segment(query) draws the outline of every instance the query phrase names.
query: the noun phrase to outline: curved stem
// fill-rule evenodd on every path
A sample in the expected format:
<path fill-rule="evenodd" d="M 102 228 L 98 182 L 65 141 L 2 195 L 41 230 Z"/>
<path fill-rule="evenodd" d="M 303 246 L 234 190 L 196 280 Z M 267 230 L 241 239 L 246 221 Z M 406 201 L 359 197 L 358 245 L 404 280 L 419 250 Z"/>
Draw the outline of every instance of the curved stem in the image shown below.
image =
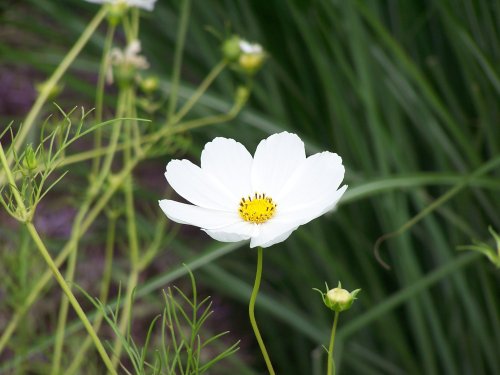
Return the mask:
<path fill-rule="evenodd" d="M 273 368 L 268 354 L 255 319 L 255 311 L 254 313 L 256 299 L 259 289 L 261 280 L 262 272 L 262 264 L 263 252 L 262 247 L 258 247 L 258 254 L 256 274 L 255 281 L 249 305 L 249 313 L 250 321 L 261 351 L 267 366 L 270 375 L 275 375 L 275 372 Z"/>
<path fill-rule="evenodd" d="M 139 262 L 139 242 L 137 234 L 136 219 L 134 203 L 133 182 L 131 173 L 125 180 L 123 187 L 125 195 L 125 214 L 127 222 L 126 228 L 129 245 L 131 270 L 128 278 L 126 295 L 123 309 L 120 317 L 119 330 L 122 336 L 126 338 L 127 329 L 130 325 L 133 305 L 133 295 L 138 283 L 140 271 L 138 266 Z M 132 128 L 135 124 L 130 121 L 126 123 L 125 129 L 126 147 L 124 151 L 124 161 L 125 165 L 129 165 L 132 161 L 132 150 L 134 139 L 133 140 Z M 118 365 L 123 346 L 122 340 L 118 334 L 114 341 L 113 350 L 114 355 L 113 364 L 116 370 Z M 135 97 L 133 89 L 129 88 L 127 96 L 127 108 L 132 118 L 134 114 Z"/>
<path fill-rule="evenodd" d="M 107 71 L 110 67 L 108 59 L 114 36 L 116 27 L 112 24 L 109 24 L 104 44 L 99 72 L 96 92 L 95 113 L 95 122 L 99 123 L 102 121 L 104 92 L 106 76 Z M 94 144 L 94 148 L 100 148 L 102 144 L 102 129 L 98 128 L 95 133 Z M 92 174 L 96 175 L 98 172 L 100 161 L 101 161 L 99 157 L 94 157 L 92 165 Z"/>
<path fill-rule="evenodd" d="M 108 7 L 101 7 L 101 9 L 87 26 L 75 44 L 61 62 L 52 75 L 46 82 L 30 111 L 26 117 L 21 128 L 16 136 L 12 150 L 19 151 L 32 127 L 43 106 L 49 97 L 51 91 L 79 54 L 88 41 L 90 39 L 101 22 L 106 17 Z M 10 166 L 15 155 L 13 151 L 7 158 Z M 0 173 L 0 184 L 1 186 L 4 175 Z"/>
<path fill-rule="evenodd" d="M 184 0 L 182 5 L 179 29 L 177 37 L 176 46 L 174 57 L 173 71 L 171 80 L 172 84 L 168 103 L 167 114 L 167 119 L 170 119 L 174 113 L 177 102 L 181 68 L 183 53 L 190 11 L 191 0 Z"/>
<path fill-rule="evenodd" d="M 333 355 L 335 337 L 338 320 L 339 314 L 339 312 L 335 312 L 334 322 L 333 323 L 330 340 L 328 352 L 328 360 L 327 371 L 327 375 L 331 375 L 335 374 L 334 356 Z"/>
<path fill-rule="evenodd" d="M 104 305 L 107 303 L 109 291 L 109 287 L 111 282 L 111 274 L 112 270 L 115 240 L 117 215 L 108 215 L 108 224 L 105 254 L 103 277 L 102 278 L 99 299 Z M 64 373 L 67 375 L 72 375 L 76 373 L 85 357 L 86 354 L 92 343 L 92 339 L 88 336 L 80 347 L 77 353 L 75 354 L 71 363 Z M 94 320 L 93 327 L 97 334 L 103 321 L 103 315 L 99 312 Z"/>
<path fill-rule="evenodd" d="M 172 118 L 167 118 L 166 126 L 171 126 L 179 123 L 182 119 L 190 110 L 207 90 L 208 88 L 224 69 L 227 65 L 226 61 L 222 60 L 213 68 L 193 94 L 174 116 L 173 114 Z"/>
<path fill-rule="evenodd" d="M 33 240 L 61 288 L 69 300 L 79 318 L 82 322 L 93 341 L 95 346 L 107 368 L 112 374 L 117 374 L 113 367 L 110 359 L 104 347 L 76 298 L 60 272 L 38 234 L 34 226 L 29 222 L 25 223 L 25 224 Z"/>

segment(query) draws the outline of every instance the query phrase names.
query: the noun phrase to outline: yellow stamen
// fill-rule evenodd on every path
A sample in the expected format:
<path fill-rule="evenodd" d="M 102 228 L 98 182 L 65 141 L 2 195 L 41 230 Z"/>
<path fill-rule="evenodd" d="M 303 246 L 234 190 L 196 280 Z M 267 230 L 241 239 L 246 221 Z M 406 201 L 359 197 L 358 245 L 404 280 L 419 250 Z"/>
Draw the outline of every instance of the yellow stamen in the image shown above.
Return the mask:
<path fill-rule="evenodd" d="M 241 199 L 238 211 L 242 219 L 248 222 L 259 224 L 261 224 L 273 217 L 276 211 L 277 204 L 273 202 L 272 198 L 268 197 L 264 194 L 255 193 L 253 197 L 252 196 L 244 197 Z"/>

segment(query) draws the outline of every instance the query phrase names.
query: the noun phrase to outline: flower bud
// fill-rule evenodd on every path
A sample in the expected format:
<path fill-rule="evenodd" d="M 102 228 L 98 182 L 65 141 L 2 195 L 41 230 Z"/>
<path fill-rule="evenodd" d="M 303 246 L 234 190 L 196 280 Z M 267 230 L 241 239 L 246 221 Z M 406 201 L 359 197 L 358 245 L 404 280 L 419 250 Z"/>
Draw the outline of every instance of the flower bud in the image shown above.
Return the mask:
<path fill-rule="evenodd" d="M 29 171 L 32 171 L 37 168 L 38 163 L 37 162 L 37 158 L 34 150 L 31 144 L 29 144 L 26 149 L 25 152 L 22 163 L 24 168 L 25 168 Z"/>
<path fill-rule="evenodd" d="M 232 35 L 229 39 L 225 40 L 221 47 L 222 51 L 222 53 L 225 59 L 230 62 L 237 62 L 241 54 L 240 45 L 240 37 L 236 35 Z"/>
<path fill-rule="evenodd" d="M 137 72 L 148 68 L 149 64 L 144 56 L 140 55 L 141 45 L 139 40 L 132 40 L 124 50 L 117 48 L 113 48 L 110 53 L 108 58 L 109 60 L 109 67 L 107 73 L 107 79 L 108 83 L 113 83 L 115 79 L 120 87 L 127 87 L 134 83 L 137 76 Z"/>
<path fill-rule="evenodd" d="M 265 60 L 266 56 L 265 52 L 262 47 L 258 44 L 254 43 L 253 44 L 243 40 L 241 40 L 239 44 L 241 55 L 239 56 L 238 63 L 241 69 L 246 73 L 252 75 L 256 73 L 262 66 Z"/>
<path fill-rule="evenodd" d="M 336 312 L 341 312 L 349 309 L 352 305 L 357 295 L 362 289 L 357 289 L 351 292 L 349 292 L 341 287 L 341 283 L 339 281 L 338 287 L 329 290 L 327 285 L 327 291 L 328 292 L 324 293 L 316 289 L 318 291 L 322 294 L 324 304 L 330 309 Z"/>
<path fill-rule="evenodd" d="M 36 84 L 35 87 L 38 93 L 40 94 L 46 90 L 48 89 L 47 97 L 49 101 L 54 99 L 62 92 L 63 86 L 58 84 L 55 84 L 51 86 L 48 85 L 48 81 L 44 81 L 46 82 L 41 82 Z"/>
<path fill-rule="evenodd" d="M 152 94 L 158 90 L 159 86 L 159 81 L 158 77 L 154 76 L 149 76 L 141 80 L 139 85 L 141 90 L 147 95 L 148 95 Z"/>

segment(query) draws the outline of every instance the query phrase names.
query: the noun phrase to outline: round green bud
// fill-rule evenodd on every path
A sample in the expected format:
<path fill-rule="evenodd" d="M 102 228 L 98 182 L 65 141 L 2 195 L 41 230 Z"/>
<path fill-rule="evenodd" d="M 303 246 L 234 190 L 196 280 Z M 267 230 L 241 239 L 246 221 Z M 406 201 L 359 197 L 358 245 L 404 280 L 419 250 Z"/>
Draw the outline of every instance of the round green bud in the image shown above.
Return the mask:
<path fill-rule="evenodd" d="M 352 305 L 357 295 L 362 289 L 357 289 L 351 292 L 341 288 L 341 284 L 340 281 L 337 288 L 329 289 L 327 284 L 327 289 L 326 294 L 317 289 L 313 289 L 319 292 L 322 296 L 324 304 L 330 309 L 338 313 L 349 309 Z"/>
<path fill-rule="evenodd" d="M 238 62 L 240 67 L 244 71 L 248 74 L 255 74 L 262 66 L 265 60 L 265 53 L 256 53 L 254 54 L 242 54 L 239 58 Z"/>
<path fill-rule="evenodd" d="M 44 81 L 46 82 L 41 82 L 36 84 L 35 87 L 37 91 L 39 94 L 48 90 L 47 94 L 47 98 L 48 100 L 52 100 L 56 98 L 62 92 L 63 86 L 59 84 L 54 84 L 50 86 L 48 81 Z"/>
<path fill-rule="evenodd" d="M 236 35 L 234 35 L 227 39 L 223 42 L 222 47 L 221 46 L 223 56 L 226 60 L 230 62 L 237 62 L 241 54 L 240 43 L 240 37 Z"/>
<path fill-rule="evenodd" d="M 353 305 L 354 299 L 352 295 L 347 290 L 339 288 L 335 288 L 330 290 L 326 293 L 325 304 L 331 309 L 337 312 L 340 312 L 348 309 Z"/>
<path fill-rule="evenodd" d="M 158 77 L 154 76 L 148 76 L 140 81 L 140 87 L 143 92 L 148 95 L 153 93 L 158 90 L 159 86 L 159 81 Z"/>

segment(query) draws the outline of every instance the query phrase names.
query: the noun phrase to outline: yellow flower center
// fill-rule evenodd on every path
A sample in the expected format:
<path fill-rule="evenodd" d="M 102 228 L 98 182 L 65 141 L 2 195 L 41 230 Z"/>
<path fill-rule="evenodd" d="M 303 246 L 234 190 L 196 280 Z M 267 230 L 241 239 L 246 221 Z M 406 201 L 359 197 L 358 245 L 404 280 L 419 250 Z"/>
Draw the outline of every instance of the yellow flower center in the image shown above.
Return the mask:
<path fill-rule="evenodd" d="M 276 211 L 277 204 L 273 202 L 272 198 L 268 197 L 264 194 L 255 193 L 253 197 L 249 195 L 247 198 L 243 197 L 240 202 L 239 209 L 239 213 L 242 219 L 248 222 L 259 224 L 261 224 L 273 217 Z"/>

